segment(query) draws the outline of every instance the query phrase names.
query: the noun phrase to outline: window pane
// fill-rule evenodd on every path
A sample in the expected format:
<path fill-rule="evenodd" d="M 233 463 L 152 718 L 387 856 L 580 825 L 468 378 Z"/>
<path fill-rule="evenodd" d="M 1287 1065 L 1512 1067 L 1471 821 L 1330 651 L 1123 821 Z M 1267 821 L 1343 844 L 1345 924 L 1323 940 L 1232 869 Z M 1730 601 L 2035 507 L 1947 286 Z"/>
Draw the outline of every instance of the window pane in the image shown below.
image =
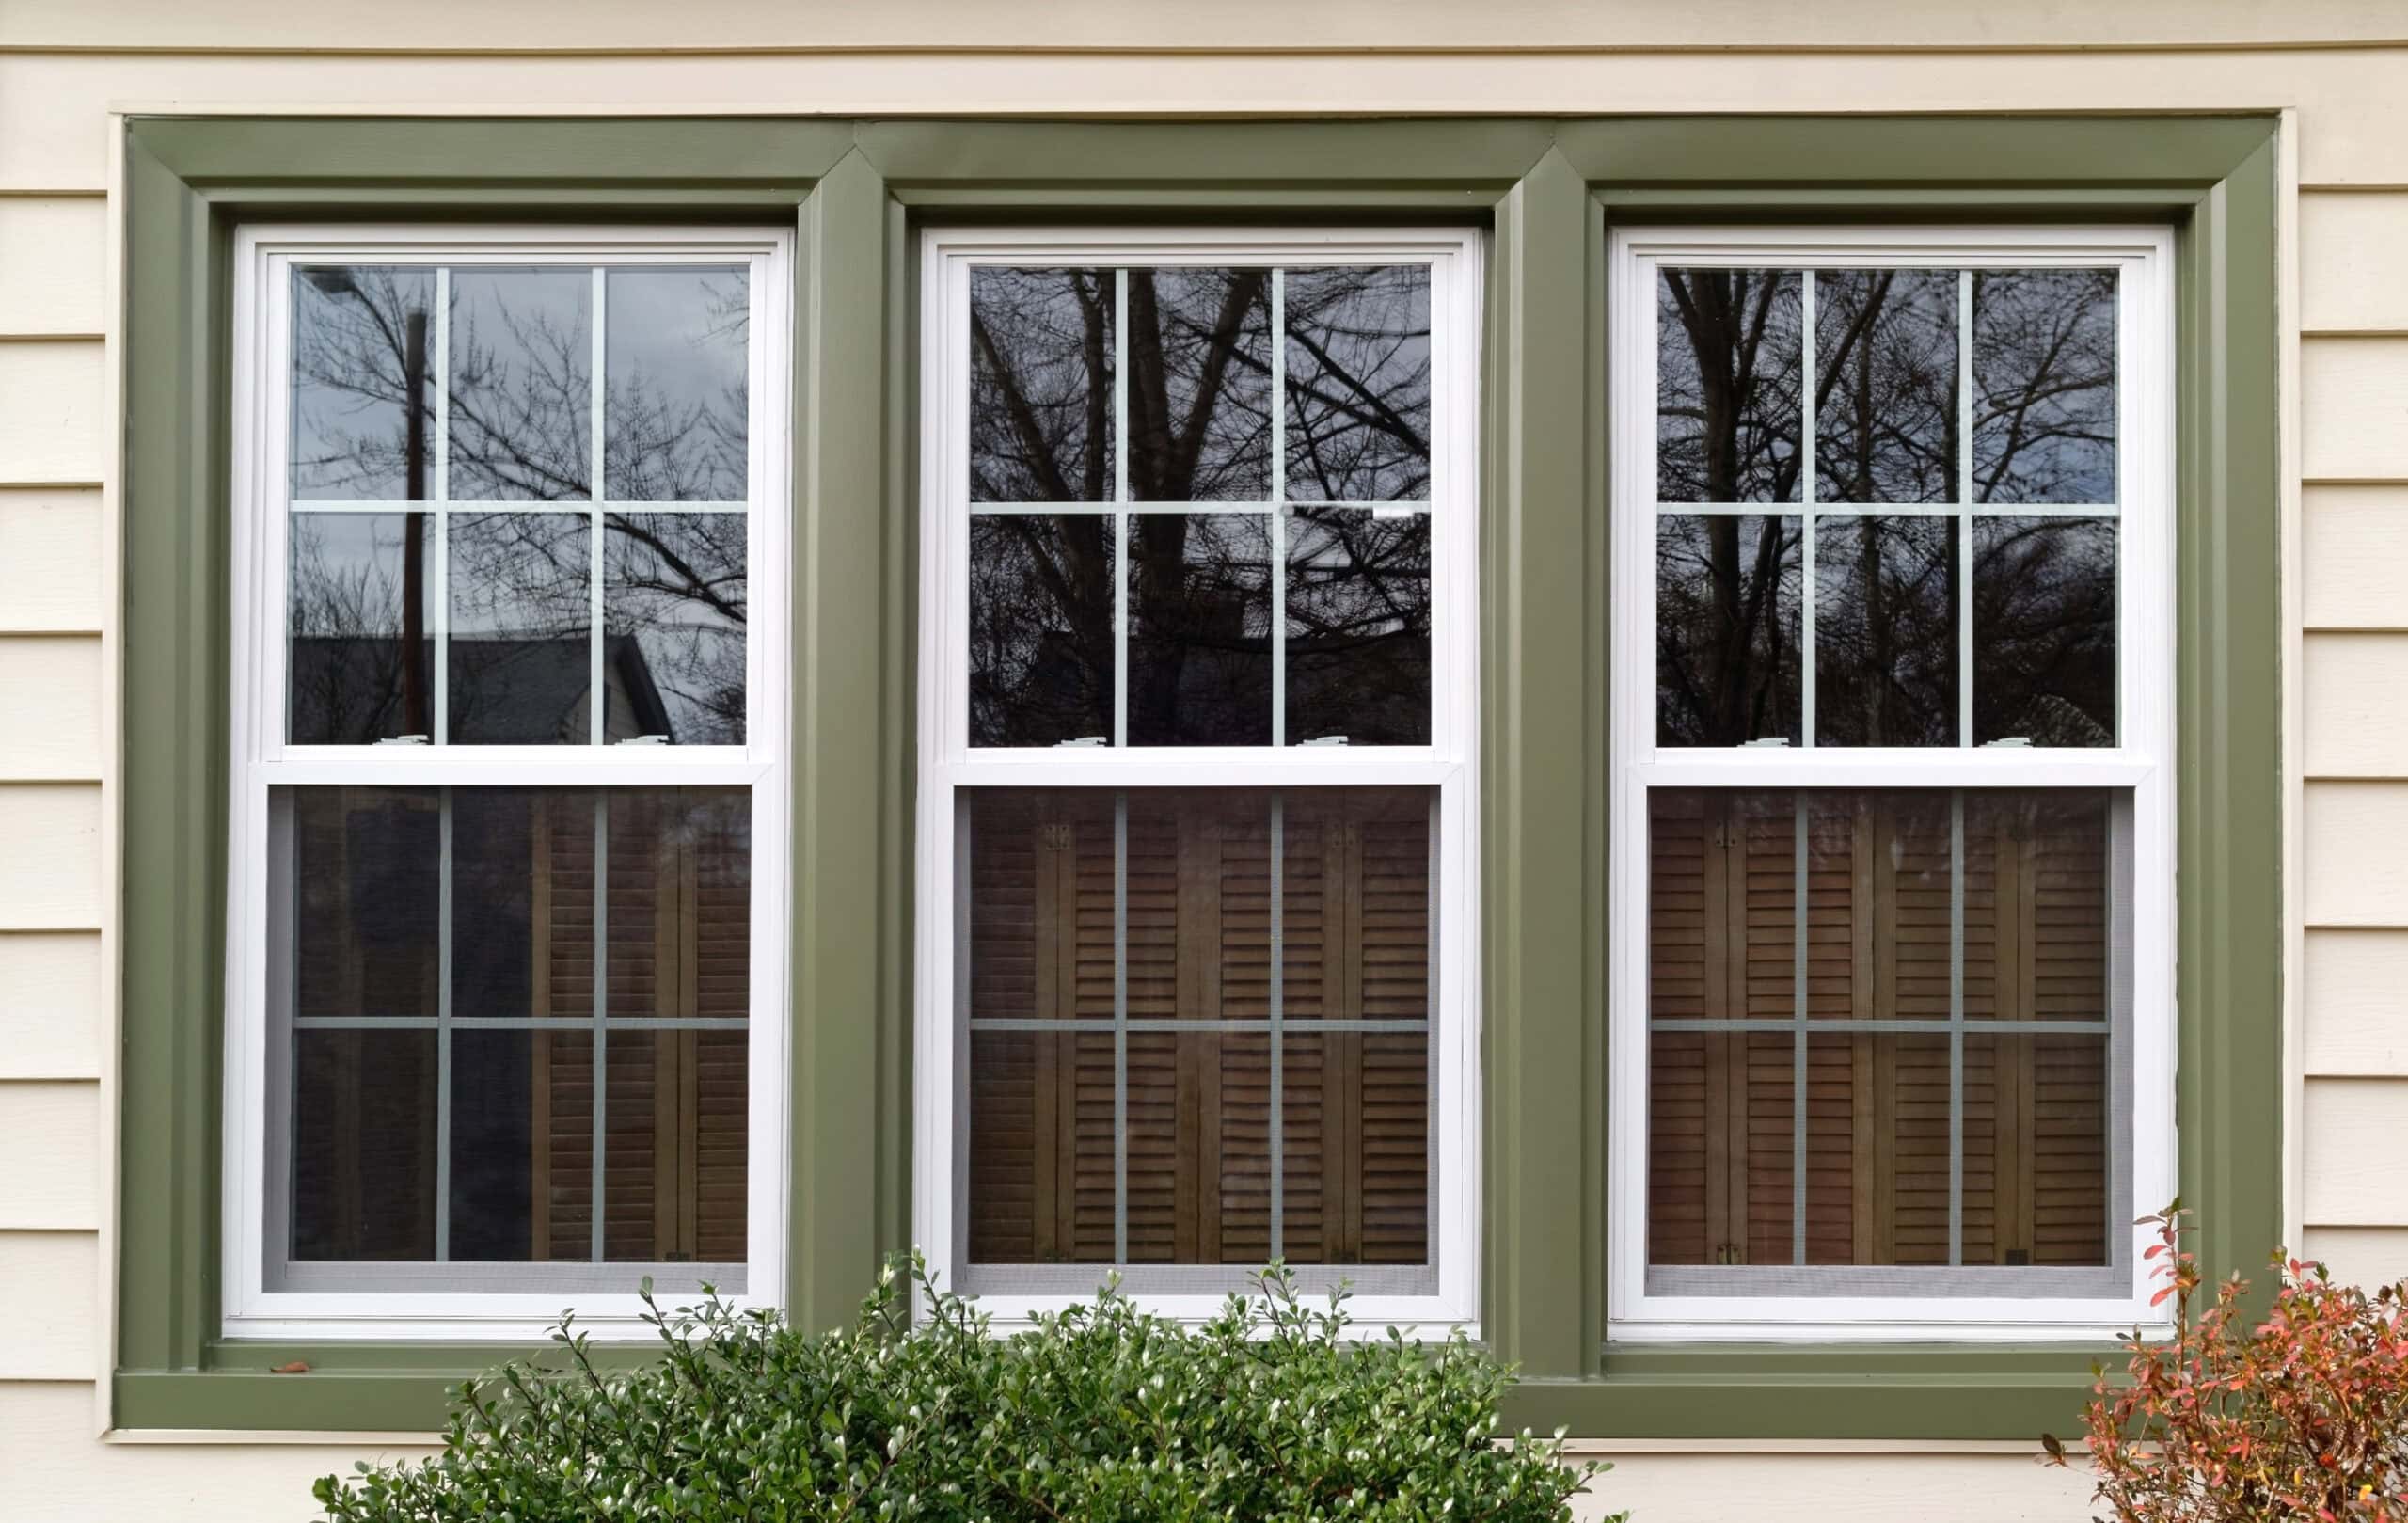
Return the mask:
<path fill-rule="evenodd" d="M 449 739 L 455 744 L 587 744 L 590 740 L 592 579 L 590 518 L 579 513 L 474 513 L 450 516 Z"/>
<path fill-rule="evenodd" d="M 1286 738 L 1291 744 L 1340 736 L 1353 745 L 1425 745 L 1431 743 L 1432 525 L 1428 513 L 1384 518 L 1366 509 L 1292 508 L 1286 521 Z"/>
<path fill-rule="evenodd" d="M 749 271 L 740 267 L 612 269 L 606 274 L 604 438 L 606 496 L 615 500 L 742 501 L 747 498 Z"/>
<path fill-rule="evenodd" d="M 1976 500 L 1994 503 L 2115 503 L 2117 500 L 2115 464 L 2115 344 L 2117 276 L 2113 270 L 2010 270 L 1975 273 L 1972 358 L 1974 404 L 1973 471 Z"/>
<path fill-rule="evenodd" d="M 1821 516 L 1816 523 L 1816 743 L 1829 746 L 1952 746 L 1958 743 L 1959 521 L 1952 516 Z"/>
<path fill-rule="evenodd" d="M 1426 264 L 1287 270 L 1285 274 L 1286 492 L 1291 501 L 1370 501 L 1426 500 L 1429 491 L 1431 411 L 1430 271 Z"/>
<path fill-rule="evenodd" d="M 435 391 L 432 371 L 436 341 L 431 316 L 435 305 L 436 273 L 432 267 L 347 267 L 296 268 L 293 284 L 291 489 L 295 500 L 417 500 L 431 497 Z"/>
<path fill-rule="evenodd" d="M 434 736 L 431 615 L 436 516 L 430 514 L 300 513 L 290 516 L 291 578 L 288 592 L 288 738 L 293 744 L 371 744 L 404 735 Z"/>
<path fill-rule="evenodd" d="M 1114 728 L 1115 645 L 1115 519 L 1106 514 L 1063 515 L 974 515 L 970 533 L 970 730 L 974 746 L 1047 746 L 1080 740 L 1110 741 Z"/>
<path fill-rule="evenodd" d="M 2040 746 L 2113 746 L 2116 738 L 2116 668 L 2117 527 L 2114 518 L 1982 516 L 1972 519 L 1973 561 L 1974 738 L 1977 745 L 2018 737 Z"/>
<path fill-rule="evenodd" d="M 657 736 L 676 744 L 742 744 L 745 738 L 748 517 L 739 512 L 681 514 L 611 514 L 605 519 L 605 740 L 614 741 L 639 736 Z"/>
<path fill-rule="evenodd" d="M 1792 516 L 1664 516 L 1657 519 L 1657 743 L 1669 746 L 1726 746 L 1770 738 L 1799 743 L 1801 607 L 1800 520 Z"/>
<path fill-rule="evenodd" d="M 1649 801 L 1650 1126 L 1649 1262 L 1653 1265 L 2104 1265 L 2120 1105 L 2110 1096 L 2111 1047 L 2126 1002 L 2110 970 L 2130 965 L 2113 912 L 2118 873 L 2115 795 L 2105 790 L 1669 790 Z"/>
<path fill-rule="evenodd" d="M 292 1053 L 292 1250 L 295 1259 L 741 1264 L 746 1255 L 751 912 L 749 792 L 745 789 L 409 788 L 295 787 L 273 790 L 279 824 L 270 894 L 290 908 L 291 1004 L 271 980 L 273 1007 Z M 605 928 L 606 1000 L 596 1007 L 596 927 Z M 605 1071 L 597 1129 L 596 1057 Z"/>
<path fill-rule="evenodd" d="M 1128 737 L 1131 745 L 1268 745 L 1272 737 L 1270 519 L 1255 514 L 1183 514 L 1156 512 L 1130 516 Z"/>
<path fill-rule="evenodd" d="M 1259 268 L 1230 269 L 1161 268 L 1128 271 L 1130 494 L 1133 500 L 1158 501 L 1264 500 L 1270 493 L 1270 271 Z"/>
<path fill-rule="evenodd" d="M 1820 272 L 1814 276 L 1816 295 L 1817 495 L 1822 501 L 1917 503 L 1949 501 L 1958 499 L 1958 272 L 1890 270 Z"/>
<path fill-rule="evenodd" d="M 970 275 L 970 495 L 973 501 L 1110 501 L 1116 497 L 1112 452 L 1115 278 L 1112 271 L 979 267 Z"/>
<path fill-rule="evenodd" d="M 1798 501 L 1801 394 L 1801 277 L 1795 271 L 1667 269 L 1659 274 L 1657 399 L 1658 499 L 1666 502 Z"/>
<path fill-rule="evenodd" d="M 593 420 L 591 314 L 593 277 L 590 269 L 468 267 L 452 272 L 449 419 L 449 496 L 455 500 L 558 500 L 592 497 Z"/>
<path fill-rule="evenodd" d="M 1433 795 L 1423 789 L 965 789 L 967 1095 L 970 1258 L 975 1264 L 1259 1264 L 1276 1255 L 1301 1263 L 1428 1265 Z"/>

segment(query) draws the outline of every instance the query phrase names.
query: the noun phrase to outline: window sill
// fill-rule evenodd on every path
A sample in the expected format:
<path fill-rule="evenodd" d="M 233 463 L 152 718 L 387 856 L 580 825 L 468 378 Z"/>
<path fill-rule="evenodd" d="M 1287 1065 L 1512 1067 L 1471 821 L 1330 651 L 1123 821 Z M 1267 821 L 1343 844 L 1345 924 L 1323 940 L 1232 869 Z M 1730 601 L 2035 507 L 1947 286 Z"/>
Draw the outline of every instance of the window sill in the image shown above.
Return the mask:
<path fill-rule="evenodd" d="M 513 1359 L 535 1359 L 552 1367 L 565 1360 L 559 1344 L 537 1341 L 500 1342 L 346 1342 L 218 1340 L 205 1346 L 200 1370 L 119 1370 L 113 1378 L 112 1430 L 133 1432 L 280 1432 L 438 1435 L 448 1420 L 451 1395 L 465 1382 Z M 594 1344 L 589 1355 L 598 1369 L 616 1370 L 649 1362 L 655 1353 L 641 1344 Z M 300 1372 L 275 1373 L 296 1363 L 308 1367 Z"/>

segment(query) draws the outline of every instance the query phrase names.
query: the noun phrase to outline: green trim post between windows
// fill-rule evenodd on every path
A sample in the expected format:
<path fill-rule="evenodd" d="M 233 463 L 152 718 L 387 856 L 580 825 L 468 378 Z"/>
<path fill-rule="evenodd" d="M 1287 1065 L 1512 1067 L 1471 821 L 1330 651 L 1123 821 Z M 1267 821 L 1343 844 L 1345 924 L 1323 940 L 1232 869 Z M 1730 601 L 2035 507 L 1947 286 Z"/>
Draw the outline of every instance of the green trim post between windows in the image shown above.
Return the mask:
<path fill-rule="evenodd" d="M 886 1253 L 908 1245 L 914 509 L 912 219 L 1459 220 L 1491 230 L 1482 452 L 1485 1337 L 1525 1370 L 1511 1420 L 1595 1436 L 2021 1438 L 2069 1420 L 2099 1348 L 2012 1345 L 1609 1347 L 1605 1320 L 1607 474 L 1604 247 L 1609 221 L 2156 220 L 2178 230 L 2180 1165 L 2212 1263 L 2252 1263 L 2280 1230 L 2280 912 L 2274 121 L 2270 118 L 1727 118 L 1198 122 L 133 119 L 125 166 L 122 1050 L 118 1428 L 432 1429 L 447 1386 L 504 1354 L 499 1347 L 231 1344 L 216 1336 L 229 636 L 227 459 L 231 230 L 239 223 L 333 216 L 748 221 L 798 227 L 794 448 L 793 1220 L 788 1306 L 807 1326 L 841 1322 Z"/>

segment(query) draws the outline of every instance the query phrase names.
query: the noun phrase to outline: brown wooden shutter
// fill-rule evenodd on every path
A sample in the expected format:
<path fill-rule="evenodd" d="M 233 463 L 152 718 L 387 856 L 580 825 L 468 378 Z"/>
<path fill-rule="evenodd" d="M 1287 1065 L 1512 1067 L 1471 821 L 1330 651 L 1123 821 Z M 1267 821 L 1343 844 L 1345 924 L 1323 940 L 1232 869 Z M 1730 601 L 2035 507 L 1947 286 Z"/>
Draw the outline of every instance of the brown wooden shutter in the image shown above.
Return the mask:
<path fill-rule="evenodd" d="M 2106 807 L 2098 794 L 1966 794 L 1963 1261 L 2098 1264 L 2105 1255 L 2106 1046 L 2102 1035 L 1982 1034 L 1981 1020 L 2104 1019 L 2106 1006 Z M 1660 1022 L 1790 1019 L 1796 992 L 1798 806 L 1792 794 L 1659 789 L 1650 801 L 1650 1019 Z M 1944 1264 L 1949 1261 L 1951 1041 L 1945 1034 L 1814 1029 L 1806 1055 L 1806 1263 Z M 1651 1031 L 1649 1261 L 1652 1264 L 1793 1263 L 1794 1050 L 1790 1032 Z M 1951 816 L 1946 793 L 1812 793 L 1806 818 L 1806 1000 L 1811 1022 L 1944 1021 L 1950 1015 Z"/>

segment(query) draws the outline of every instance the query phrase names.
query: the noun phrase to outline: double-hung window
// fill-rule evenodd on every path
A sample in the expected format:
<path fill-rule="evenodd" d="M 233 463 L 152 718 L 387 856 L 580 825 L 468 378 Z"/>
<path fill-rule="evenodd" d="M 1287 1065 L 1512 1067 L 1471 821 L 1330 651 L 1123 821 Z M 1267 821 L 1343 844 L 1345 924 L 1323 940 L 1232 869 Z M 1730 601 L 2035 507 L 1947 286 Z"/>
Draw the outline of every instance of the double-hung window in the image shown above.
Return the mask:
<path fill-rule="evenodd" d="M 1456 1323 L 1476 1317 L 1477 1224 L 1474 865 L 1477 238 L 1457 232 L 979 231 L 926 235 L 915 1232 L 942 1277 L 1007 1320 L 1092 1292 L 1108 1272 L 1162 1310 L 1200 1315 L 1275 1258 L 1316 1290 L 1350 1282 L 1370 1317 Z"/>
<path fill-rule="evenodd" d="M 2132 1218 L 2173 1195 L 2171 320 L 2168 237 L 2152 230 L 1712 230 L 1622 231 L 1612 244 L 1614 594 L 1610 1307 L 1615 1338 L 2081 1336 L 2149 1320 Z"/>
<path fill-rule="evenodd" d="M 239 247 L 224 1320 L 231 1335 L 523 1337 L 569 1304 L 596 1326 L 627 1328 L 643 1275 L 673 1297 L 709 1284 L 741 1298 L 776 1299 L 784 1232 L 784 551 L 787 238 L 753 232 L 452 230 L 248 230 Z"/>

